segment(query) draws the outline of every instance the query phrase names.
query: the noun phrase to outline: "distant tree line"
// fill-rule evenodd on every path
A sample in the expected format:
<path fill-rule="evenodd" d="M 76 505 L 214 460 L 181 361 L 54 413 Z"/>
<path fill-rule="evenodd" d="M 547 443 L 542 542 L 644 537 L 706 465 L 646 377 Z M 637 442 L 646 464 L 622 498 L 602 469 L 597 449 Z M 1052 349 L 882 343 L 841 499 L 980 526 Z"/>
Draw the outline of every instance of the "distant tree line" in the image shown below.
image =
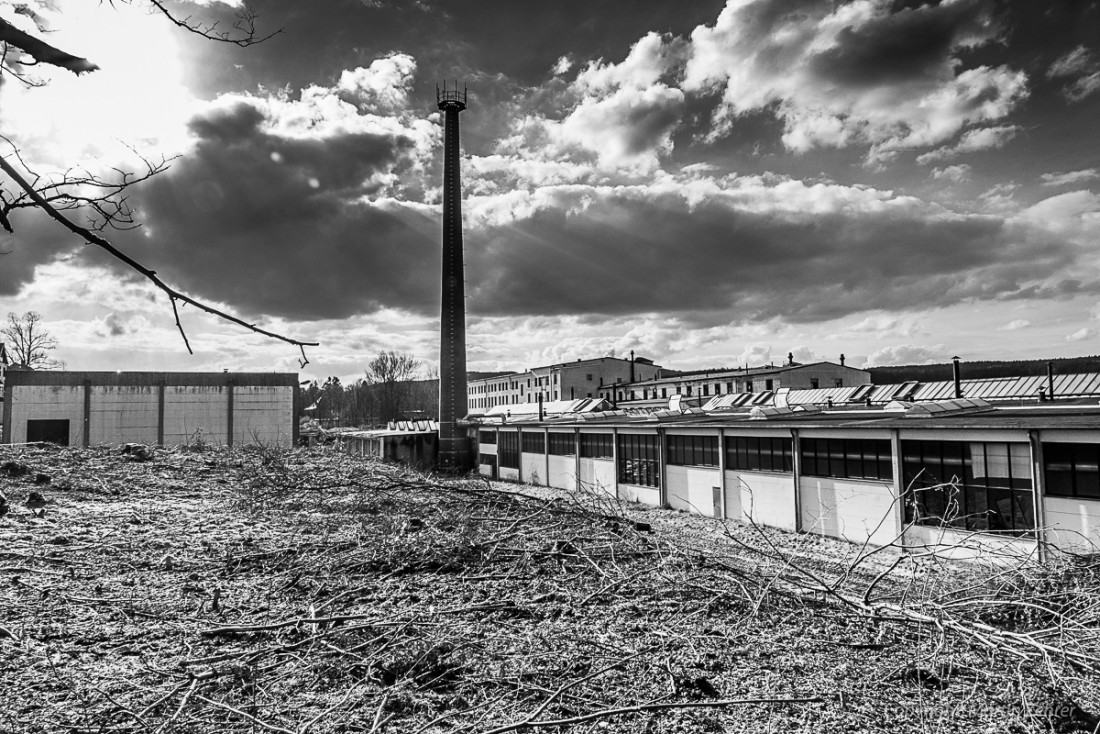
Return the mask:
<path fill-rule="evenodd" d="M 983 379 L 1003 377 L 1041 376 L 1047 374 L 1047 365 L 1051 362 L 1055 375 L 1100 372 L 1100 356 L 1086 356 L 1084 357 L 1007 361 L 960 361 L 960 379 Z M 867 368 L 873 384 L 893 384 L 911 381 L 927 382 L 948 381 L 953 379 L 952 363 L 875 367 Z"/>
<path fill-rule="evenodd" d="M 345 386 L 338 377 L 329 376 L 322 384 L 314 381 L 302 390 L 302 404 L 306 417 L 316 418 L 325 426 L 372 428 L 384 426 L 392 421 L 407 420 L 438 420 L 439 382 L 438 373 L 410 355 L 396 352 L 383 352 L 367 364 L 363 377 Z M 468 379 L 477 379 L 491 373 L 468 372 Z"/>

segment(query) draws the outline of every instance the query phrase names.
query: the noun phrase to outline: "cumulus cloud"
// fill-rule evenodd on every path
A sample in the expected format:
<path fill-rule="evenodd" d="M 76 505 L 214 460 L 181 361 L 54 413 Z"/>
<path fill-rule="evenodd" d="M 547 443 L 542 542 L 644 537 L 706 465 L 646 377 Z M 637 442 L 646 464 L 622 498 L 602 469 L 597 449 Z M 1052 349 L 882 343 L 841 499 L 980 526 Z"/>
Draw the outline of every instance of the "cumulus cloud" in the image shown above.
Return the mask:
<path fill-rule="evenodd" d="M 1013 331 L 1023 329 L 1028 327 L 1031 325 L 1031 321 L 1024 319 L 1017 319 L 1011 321 L 1003 326 L 997 327 L 997 331 Z"/>
<path fill-rule="evenodd" d="M 931 175 L 934 180 L 948 181 L 958 183 L 963 181 L 969 178 L 971 170 L 970 166 L 966 164 L 959 164 L 933 169 Z"/>
<path fill-rule="evenodd" d="M 1093 180 L 1100 179 L 1100 169 L 1093 168 L 1085 169 L 1067 172 L 1061 172 L 1045 173 L 1041 175 L 1042 185 L 1047 186 L 1077 185 Z"/>
<path fill-rule="evenodd" d="M 1063 94 L 1070 102 L 1078 102 L 1089 96 L 1100 89 L 1100 62 L 1095 59 L 1084 45 L 1080 45 L 1054 61 L 1048 69 L 1047 78 L 1065 78 L 1073 80 L 1061 90 Z"/>
<path fill-rule="evenodd" d="M 941 147 L 917 157 L 916 161 L 923 165 L 938 160 L 952 158 L 960 154 L 1003 147 L 1015 136 L 1018 130 L 1017 126 L 996 126 L 970 130 L 963 134 L 955 145 Z"/>
<path fill-rule="evenodd" d="M 511 133 L 497 144 L 497 153 L 504 156 L 556 162 L 582 163 L 606 173 L 649 173 L 657 170 L 661 158 L 671 151 L 673 133 L 681 122 L 685 100 L 684 92 L 669 83 L 669 76 L 681 62 L 682 42 L 650 32 L 635 44 L 622 62 L 611 63 L 600 60 L 589 62 L 566 87 L 554 91 L 549 110 L 527 115 L 514 123 Z"/>
<path fill-rule="evenodd" d="M 866 360 L 865 367 L 925 364 L 931 364 L 945 361 L 947 357 L 947 347 L 942 344 L 927 346 L 905 344 L 885 347 L 872 353 Z"/>
<path fill-rule="evenodd" d="M 1082 328 L 1068 335 L 1066 335 L 1065 340 L 1069 342 L 1075 342 L 1082 341 L 1093 338 L 1096 334 L 1095 330 L 1085 327 L 1087 328 Z"/>
<path fill-rule="evenodd" d="M 361 107 L 373 111 L 404 111 L 408 105 L 408 93 L 416 68 L 416 61 L 410 55 L 397 53 L 387 57 L 374 60 L 369 67 L 343 71 L 334 89 Z"/>
<path fill-rule="evenodd" d="M 1003 65 L 965 68 L 959 57 L 961 52 L 991 43 L 1001 35 L 990 1 L 974 0 L 906 7 L 882 0 L 837 5 L 825 2 L 770 3 L 757 0 L 730 0 L 713 26 L 700 26 L 694 30 L 682 88 L 690 92 L 721 90 L 722 100 L 711 137 L 726 135 L 736 117 L 758 110 L 774 108 L 784 124 L 783 142 L 794 151 L 869 143 L 872 158 L 900 149 L 942 144 L 969 126 L 1002 119 L 1028 94 L 1026 74 Z"/>

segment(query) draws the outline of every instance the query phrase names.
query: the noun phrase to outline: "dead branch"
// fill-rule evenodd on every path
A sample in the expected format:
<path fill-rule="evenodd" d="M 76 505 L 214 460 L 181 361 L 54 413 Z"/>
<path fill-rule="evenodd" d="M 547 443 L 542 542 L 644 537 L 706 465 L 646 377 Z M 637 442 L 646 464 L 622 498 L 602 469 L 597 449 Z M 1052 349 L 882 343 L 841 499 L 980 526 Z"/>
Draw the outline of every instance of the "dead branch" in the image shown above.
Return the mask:
<path fill-rule="evenodd" d="M 305 342 L 262 329 L 239 318 L 215 308 L 173 289 L 163 282 L 155 273 L 113 246 L 109 241 L 86 228 L 74 223 L 64 216 L 29 183 L 4 157 L 0 156 L 0 168 L 25 191 L 28 197 L 40 208 L 61 225 L 86 241 L 104 250 L 113 257 L 144 277 L 168 296 L 176 317 L 176 324 L 189 352 L 193 353 L 179 318 L 177 302 L 192 305 L 209 314 L 236 324 L 259 334 L 298 346 L 302 351 L 303 360 L 305 360 L 304 346 L 319 346 L 317 342 Z"/>
<path fill-rule="evenodd" d="M 99 67 L 86 59 L 67 53 L 48 44 L 13 26 L 0 18 L 0 43 L 9 44 L 29 55 L 34 62 L 22 61 L 18 62 L 22 66 L 43 63 L 66 69 L 77 75 L 95 70 Z"/>
<path fill-rule="evenodd" d="M 554 727 L 562 727 L 620 715 L 673 709 L 722 707 L 740 705 L 767 704 L 822 703 L 826 700 L 819 696 L 809 697 L 728 699 L 709 701 L 656 702 L 631 706 L 612 708 L 568 718 L 540 720 L 526 720 L 488 730 L 481 734 L 495 734 L 527 728 Z"/>

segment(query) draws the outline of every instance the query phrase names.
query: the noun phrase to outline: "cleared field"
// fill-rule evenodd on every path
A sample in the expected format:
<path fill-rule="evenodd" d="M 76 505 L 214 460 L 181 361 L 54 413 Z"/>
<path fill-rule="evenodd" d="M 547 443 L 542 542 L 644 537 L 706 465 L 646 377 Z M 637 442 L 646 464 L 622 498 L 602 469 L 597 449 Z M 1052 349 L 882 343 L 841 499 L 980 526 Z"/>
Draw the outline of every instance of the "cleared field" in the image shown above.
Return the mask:
<path fill-rule="evenodd" d="M 141 452 L 4 447 L 0 449 L 0 487 L 10 510 L 0 521 L 0 732 L 500 732 L 511 731 L 688 732 L 789 731 L 916 732 L 1091 731 L 1100 705 L 1100 565 L 1095 558 L 1070 559 L 1043 569 L 958 566 L 801 535 L 621 505 L 591 492 L 565 498 L 523 487 L 425 476 L 382 464 L 323 451 L 155 450 L 147 461 Z"/>

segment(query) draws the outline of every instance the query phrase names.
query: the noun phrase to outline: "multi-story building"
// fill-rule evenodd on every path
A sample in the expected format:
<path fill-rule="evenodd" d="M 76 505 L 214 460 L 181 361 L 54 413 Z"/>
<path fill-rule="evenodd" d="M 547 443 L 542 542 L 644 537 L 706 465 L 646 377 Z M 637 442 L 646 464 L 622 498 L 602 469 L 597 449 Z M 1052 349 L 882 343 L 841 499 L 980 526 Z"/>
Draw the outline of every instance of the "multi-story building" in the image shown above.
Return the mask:
<path fill-rule="evenodd" d="M 663 373 L 663 369 L 650 360 L 634 356 L 632 351 L 630 358 L 603 357 L 538 367 L 521 372 L 507 373 L 468 382 L 469 413 L 477 414 L 495 406 L 557 401 L 600 397 L 605 390 L 617 385 L 654 379 Z"/>
<path fill-rule="evenodd" d="M 773 365 L 740 369 L 676 373 L 651 379 L 640 378 L 634 381 L 604 386 L 598 394 L 613 403 L 642 407 L 648 405 L 668 404 L 669 399 L 679 395 L 683 403 L 699 405 L 715 396 L 742 393 L 757 394 L 782 389 L 819 389 L 856 386 L 870 384 L 871 380 L 869 371 L 845 366 L 842 358 L 841 363 L 821 362 L 809 364 L 795 364 L 791 358 L 786 365 L 777 366 Z"/>

